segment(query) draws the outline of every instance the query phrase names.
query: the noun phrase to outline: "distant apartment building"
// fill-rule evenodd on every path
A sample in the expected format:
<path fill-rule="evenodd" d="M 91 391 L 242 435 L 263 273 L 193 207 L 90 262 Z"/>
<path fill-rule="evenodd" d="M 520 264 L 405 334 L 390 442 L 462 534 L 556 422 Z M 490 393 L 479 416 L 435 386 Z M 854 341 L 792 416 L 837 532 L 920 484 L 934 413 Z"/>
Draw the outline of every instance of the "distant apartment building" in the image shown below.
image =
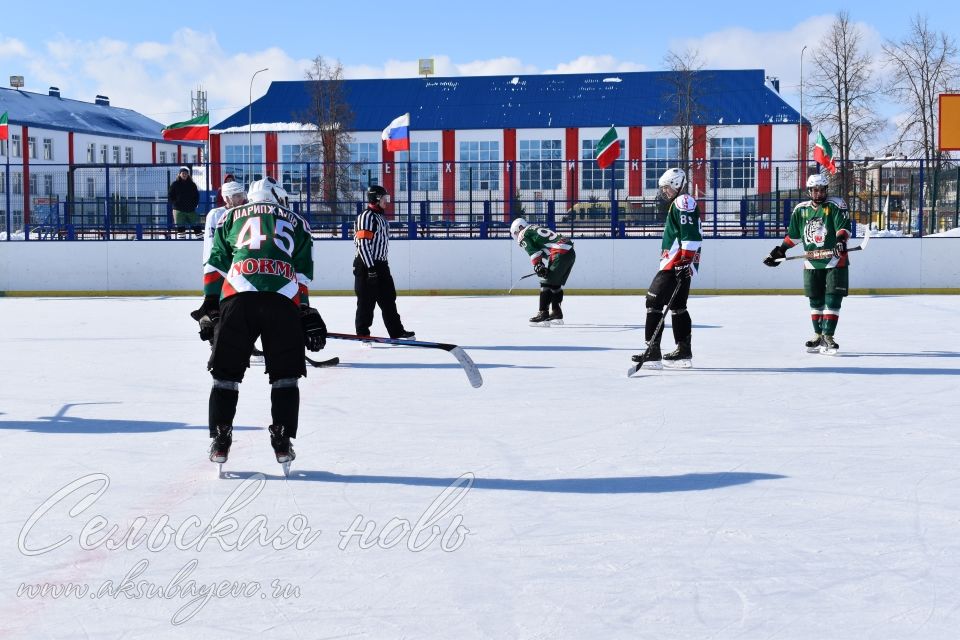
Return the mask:
<path fill-rule="evenodd" d="M 46 94 L 0 87 L 0 114 L 7 112 L 9 121 L 8 139 L 0 142 L 0 228 L 21 229 L 32 222 L 32 213 L 58 207 L 61 211 L 65 202 L 102 199 L 122 192 L 135 196 L 143 168 L 155 165 L 199 164 L 203 162 L 202 143 L 187 142 L 171 143 L 162 139 L 161 131 L 164 125 L 133 110 L 112 106 L 108 97 L 97 95 L 93 102 L 64 98 L 54 86 Z M 124 171 L 104 171 L 122 167 Z"/>

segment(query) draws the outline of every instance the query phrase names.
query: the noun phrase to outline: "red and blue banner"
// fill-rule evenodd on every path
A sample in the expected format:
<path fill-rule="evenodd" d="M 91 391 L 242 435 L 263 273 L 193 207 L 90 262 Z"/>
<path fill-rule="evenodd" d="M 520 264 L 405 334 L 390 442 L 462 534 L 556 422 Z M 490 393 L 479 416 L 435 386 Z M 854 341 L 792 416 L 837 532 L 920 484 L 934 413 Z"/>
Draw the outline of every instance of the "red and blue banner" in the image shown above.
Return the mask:
<path fill-rule="evenodd" d="M 380 138 L 386 143 L 386 150 L 391 152 L 402 151 L 409 151 L 410 147 L 409 133 L 410 121 L 410 114 L 407 113 L 394 119 L 383 131 Z"/>

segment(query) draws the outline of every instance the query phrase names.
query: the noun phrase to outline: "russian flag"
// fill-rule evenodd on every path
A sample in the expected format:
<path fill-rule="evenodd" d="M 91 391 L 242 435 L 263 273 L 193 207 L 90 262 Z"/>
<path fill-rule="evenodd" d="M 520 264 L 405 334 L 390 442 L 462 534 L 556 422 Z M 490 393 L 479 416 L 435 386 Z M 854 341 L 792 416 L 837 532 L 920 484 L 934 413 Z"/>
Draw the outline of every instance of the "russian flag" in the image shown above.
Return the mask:
<path fill-rule="evenodd" d="M 381 139 L 386 142 L 386 150 L 391 152 L 402 151 L 409 151 L 409 136 L 410 114 L 406 113 L 393 120 L 381 134 Z"/>

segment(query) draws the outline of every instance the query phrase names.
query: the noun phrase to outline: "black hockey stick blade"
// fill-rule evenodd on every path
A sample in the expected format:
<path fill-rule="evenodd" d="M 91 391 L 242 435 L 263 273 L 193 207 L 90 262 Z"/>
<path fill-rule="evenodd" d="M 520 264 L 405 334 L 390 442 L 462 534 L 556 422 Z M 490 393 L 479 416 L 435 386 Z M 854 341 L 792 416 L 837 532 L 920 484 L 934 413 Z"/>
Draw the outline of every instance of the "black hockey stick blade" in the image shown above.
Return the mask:
<path fill-rule="evenodd" d="M 458 361 L 466 374 L 471 385 L 475 388 L 482 386 L 483 380 L 478 368 L 471 358 L 457 345 L 414 340 L 409 340 L 372 336 L 363 336 L 351 334 L 335 333 L 328 333 L 327 338 L 365 342 L 371 342 L 401 346 L 406 346 L 438 349 L 450 352 Z"/>
<path fill-rule="evenodd" d="M 314 360 L 307 356 L 305 356 L 305 361 L 311 365 L 311 366 L 320 368 L 331 367 L 338 365 L 340 361 L 339 357 L 335 357 L 325 360 L 320 361 Z"/>
<path fill-rule="evenodd" d="M 517 280 L 517 281 L 508 291 L 508 295 L 511 294 L 514 289 L 519 285 L 522 280 L 532 277 L 536 275 L 535 272 L 523 276 Z"/>

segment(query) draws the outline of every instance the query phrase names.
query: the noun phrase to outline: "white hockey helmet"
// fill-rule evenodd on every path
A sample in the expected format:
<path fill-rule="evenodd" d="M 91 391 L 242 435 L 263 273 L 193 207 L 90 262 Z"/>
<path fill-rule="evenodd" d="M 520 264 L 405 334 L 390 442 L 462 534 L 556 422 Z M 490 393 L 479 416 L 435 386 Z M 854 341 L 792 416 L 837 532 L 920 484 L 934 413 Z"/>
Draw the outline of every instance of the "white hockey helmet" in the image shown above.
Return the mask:
<path fill-rule="evenodd" d="M 829 180 L 826 175 L 819 173 L 814 173 L 807 178 L 806 184 L 806 188 L 809 189 L 816 187 L 820 187 L 827 188 L 829 185 Z"/>
<path fill-rule="evenodd" d="M 273 178 L 268 176 L 263 179 L 252 182 L 247 193 L 247 198 L 249 202 L 271 202 L 286 207 L 288 203 L 288 198 L 287 194 L 280 184 Z"/>
<path fill-rule="evenodd" d="M 244 192 L 244 188 L 242 184 L 235 181 L 231 181 L 223 184 L 221 188 L 221 193 L 222 197 L 233 196 Z"/>
<path fill-rule="evenodd" d="M 681 168 L 670 168 L 661 175 L 658 181 L 658 187 L 670 186 L 677 191 L 681 191 L 686 181 L 686 174 Z"/>
<path fill-rule="evenodd" d="M 514 220 L 511 225 L 510 230 L 511 235 L 514 240 L 518 240 L 520 235 L 523 230 L 529 226 L 529 223 L 523 218 L 521 217 Z"/>
<path fill-rule="evenodd" d="M 819 173 L 814 173 L 807 178 L 806 185 L 809 195 L 815 204 L 822 204 L 827 198 L 827 190 L 829 186 L 829 180 L 826 175 Z M 815 193 L 813 189 L 821 190 Z"/>

